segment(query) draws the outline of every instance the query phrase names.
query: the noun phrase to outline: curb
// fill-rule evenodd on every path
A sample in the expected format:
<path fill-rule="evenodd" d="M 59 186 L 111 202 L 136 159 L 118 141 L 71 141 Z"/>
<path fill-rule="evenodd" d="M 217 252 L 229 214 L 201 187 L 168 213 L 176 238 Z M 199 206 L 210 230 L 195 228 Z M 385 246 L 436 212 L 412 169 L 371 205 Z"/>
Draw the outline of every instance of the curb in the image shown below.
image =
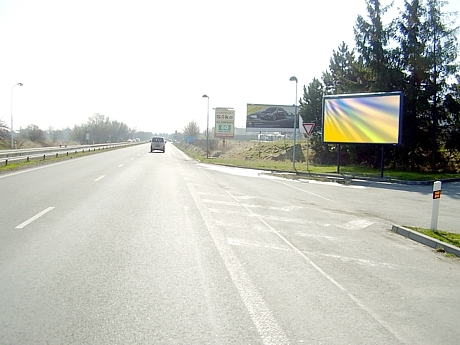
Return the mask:
<path fill-rule="evenodd" d="M 458 257 L 460 257 L 460 248 L 425 235 L 420 233 L 398 225 L 393 225 L 391 230 L 396 233 L 410 239 L 430 247 L 435 249 L 442 248 L 448 253 L 456 255 Z"/>
<path fill-rule="evenodd" d="M 296 171 L 295 174 L 301 176 L 309 176 L 324 177 L 330 179 L 353 180 L 357 179 L 366 181 L 371 182 L 386 182 L 398 184 L 413 185 L 420 185 L 431 186 L 436 181 L 440 181 L 443 183 L 455 182 L 459 182 L 460 178 L 452 178 L 433 180 L 425 180 L 417 181 L 401 180 L 383 177 L 384 178 L 370 177 L 364 177 L 352 175 L 342 174 L 312 173 L 304 172 L 300 172 Z"/>

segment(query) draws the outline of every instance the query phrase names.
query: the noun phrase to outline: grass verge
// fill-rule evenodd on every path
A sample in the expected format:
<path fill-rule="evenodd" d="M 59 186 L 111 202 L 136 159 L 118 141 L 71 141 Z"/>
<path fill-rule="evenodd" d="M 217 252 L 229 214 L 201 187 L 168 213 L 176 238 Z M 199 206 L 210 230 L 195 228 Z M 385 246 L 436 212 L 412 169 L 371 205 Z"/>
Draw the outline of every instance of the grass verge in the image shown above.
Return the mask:
<path fill-rule="evenodd" d="M 189 145 L 174 144 L 180 149 L 190 156 L 202 162 L 215 164 L 219 164 L 238 167 L 242 167 L 258 169 L 275 170 L 316 174 L 336 174 L 342 176 L 372 178 L 381 178 L 381 170 L 362 166 L 340 166 L 340 170 L 336 165 L 325 165 L 309 164 L 307 169 L 306 161 L 296 162 L 294 171 L 292 160 L 286 159 L 281 160 L 275 159 L 274 155 L 263 151 L 260 159 L 258 154 L 253 152 L 254 147 L 231 157 L 214 157 L 206 158 L 205 153 L 203 156 L 203 151 L 198 149 L 193 150 L 193 146 Z M 388 180 L 415 181 L 428 181 L 460 178 L 460 174 L 447 173 L 416 172 L 390 169 L 385 169 L 383 175 L 384 178 Z M 273 150 L 274 154 L 278 151 Z"/>
<path fill-rule="evenodd" d="M 74 153 L 76 152 L 71 152 L 67 155 L 62 154 L 57 157 L 53 156 L 49 156 L 44 159 L 42 157 L 32 158 L 28 161 L 26 161 L 15 163 L 8 163 L 8 165 L 4 165 L 4 164 L 0 166 L 0 173 L 10 172 L 43 165 L 48 164 L 59 162 L 65 160 L 82 157 L 91 154 L 95 154 L 105 152 L 109 150 L 119 149 L 115 147 L 113 148 L 107 148 L 99 150 L 80 152 Z"/>
<path fill-rule="evenodd" d="M 435 231 L 428 229 L 421 228 L 409 226 L 403 226 L 409 229 L 413 230 L 425 235 L 444 242 L 455 246 L 460 248 L 460 234 L 456 233 L 453 233 L 445 231 Z"/>

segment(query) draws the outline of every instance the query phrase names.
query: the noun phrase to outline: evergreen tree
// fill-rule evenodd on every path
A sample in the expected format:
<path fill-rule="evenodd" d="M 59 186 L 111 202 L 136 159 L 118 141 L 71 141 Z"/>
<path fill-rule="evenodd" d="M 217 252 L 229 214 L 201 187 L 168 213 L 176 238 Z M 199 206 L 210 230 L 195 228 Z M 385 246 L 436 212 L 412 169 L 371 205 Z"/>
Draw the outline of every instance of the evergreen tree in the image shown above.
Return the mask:
<path fill-rule="evenodd" d="M 366 82 L 368 85 L 368 92 L 373 92 L 390 91 L 392 84 L 389 71 L 389 57 L 391 53 L 387 47 L 391 38 L 394 34 L 393 22 L 385 27 L 382 22 L 382 17 L 391 6 L 386 6 L 382 7 L 379 0 L 366 0 L 369 22 L 365 20 L 362 16 L 358 16 L 354 30 L 357 51 L 362 55 L 364 65 L 368 68 L 369 73 Z"/>
<path fill-rule="evenodd" d="M 424 153 L 427 148 L 427 140 L 425 119 L 429 106 L 428 98 L 425 91 L 425 87 L 429 79 L 429 63 L 425 53 L 426 49 L 426 34 L 425 23 L 422 21 L 426 14 L 426 10 L 422 5 L 420 0 L 405 0 L 405 11 L 402 12 L 398 24 L 399 33 L 398 40 L 400 45 L 401 53 L 402 68 L 404 77 L 404 105 L 402 146 L 400 150 L 400 163 L 404 162 L 408 162 L 410 169 L 420 168 L 423 165 L 425 160 Z"/>
<path fill-rule="evenodd" d="M 334 94 L 353 93 L 364 92 L 367 88 L 365 83 L 368 78 L 368 72 L 364 66 L 362 58 L 356 59 L 354 50 L 350 50 L 346 44 L 343 41 L 336 51 L 334 50 L 329 62 L 329 70 L 323 73 L 322 79 L 325 86 L 325 93 L 329 95 Z"/>
<path fill-rule="evenodd" d="M 456 61 L 458 51 L 456 35 L 457 29 L 451 29 L 449 26 L 453 24 L 448 20 L 451 14 L 442 12 L 442 8 L 445 4 L 445 1 L 435 0 L 427 0 L 427 15 L 426 19 L 427 35 L 427 49 L 426 54 L 427 58 L 430 63 L 430 78 L 427 84 L 427 95 L 430 99 L 431 110 L 428 119 L 428 128 L 431 150 L 431 170 L 435 171 L 442 159 L 438 154 L 440 146 L 444 143 L 442 127 L 448 126 L 449 117 L 442 102 L 446 97 L 449 87 L 449 80 L 456 72 L 458 67 Z"/>

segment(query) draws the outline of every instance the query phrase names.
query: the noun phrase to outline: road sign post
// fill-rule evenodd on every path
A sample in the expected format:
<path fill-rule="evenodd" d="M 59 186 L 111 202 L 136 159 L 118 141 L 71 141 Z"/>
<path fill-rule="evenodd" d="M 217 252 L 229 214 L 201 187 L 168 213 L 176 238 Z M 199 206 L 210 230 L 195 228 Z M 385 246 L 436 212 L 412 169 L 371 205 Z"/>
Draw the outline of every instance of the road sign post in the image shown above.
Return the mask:
<path fill-rule="evenodd" d="M 307 149 L 306 160 L 307 167 L 307 171 L 309 171 L 309 138 L 315 125 L 314 123 L 302 123 L 301 130 L 304 134 L 306 134 Z"/>

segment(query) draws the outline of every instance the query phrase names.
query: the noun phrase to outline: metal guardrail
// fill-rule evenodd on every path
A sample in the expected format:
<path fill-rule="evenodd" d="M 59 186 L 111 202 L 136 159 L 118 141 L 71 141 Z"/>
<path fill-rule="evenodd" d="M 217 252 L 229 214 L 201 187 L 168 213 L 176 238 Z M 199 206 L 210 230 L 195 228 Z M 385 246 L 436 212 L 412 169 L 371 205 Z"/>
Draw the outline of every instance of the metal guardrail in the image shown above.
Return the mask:
<path fill-rule="evenodd" d="M 10 163 L 17 162 L 29 161 L 33 159 L 38 159 L 42 158 L 44 160 L 48 157 L 58 158 L 62 154 L 67 156 L 71 154 L 81 153 L 99 150 L 119 147 L 124 146 L 130 146 L 135 144 L 139 144 L 139 142 L 133 143 L 124 142 L 120 143 L 109 143 L 89 145 L 61 145 L 58 147 L 46 147 L 26 149 L 8 150 L 0 150 L 0 165 L 6 166 Z"/>

